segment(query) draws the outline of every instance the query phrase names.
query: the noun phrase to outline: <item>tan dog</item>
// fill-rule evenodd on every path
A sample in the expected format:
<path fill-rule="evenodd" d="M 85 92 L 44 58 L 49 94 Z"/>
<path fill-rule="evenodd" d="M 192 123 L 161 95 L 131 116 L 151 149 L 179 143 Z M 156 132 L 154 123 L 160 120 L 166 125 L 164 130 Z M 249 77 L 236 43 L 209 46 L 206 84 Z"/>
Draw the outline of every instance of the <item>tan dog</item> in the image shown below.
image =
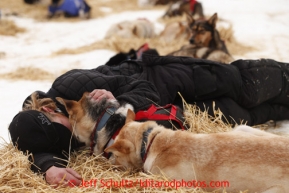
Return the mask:
<path fill-rule="evenodd" d="M 143 168 L 146 172 L 150 172 L 154 174 L 165 174 L 169 179 L 184 180 L 196 180 L 208 184 L 212 181 L 229 181 L 229 187 L 225 190 L 229 192 L 238 192 L 241 190 L 249 190 L 249 192 L 284 193 L 289 190 L 289 139 L 285 137 L 279 136 L 261 131 L 247 126 L 239 126 L 234 131 L 222 133 L 210 134 L 195 134 L 184 131 L 174 131 L 166 129 L 152 121 L 142 123 L 134 121 L 134 112 L 128 111 L 125 127 L 122 128 L 113 145 L 105 149 L 106 152 L 112 152 L 115 157 L 115 164 L 119 164 L 128 168 Z M 204 190 L 211 191 L 216 190 L 216 188 L 208 187 Z"/>
<path fill-rule="evenodd" d="M 191 31 L 189 27 L 189 25 L 187 21 L 177 21 L 173 22 L 167 23 L 164 29 L 159 35 L 159 39 L 165 42 L 169 43 L 175 40 L 179 40 L 183 39 L 185 40 L 189 40 L 191 36 Z"/>
<path fill-rule="evenodd" d="M 155 29 L 153 23 L 146 19 L 136 19 L 138 20 L 129 21 L 125 21 L 115 24 L 110 27 L 106 33 L 105 39 L 106 38 L 116 37 L 123 38 L 151 38 L 155 37 Z"/>
<path fill-rule="evenodd" d="M 69 121 L 73 128 L 73 135 L 81 142 L 85 143 L 88 147 L 90 146 L 93 154 L 94 153 L 97 155 L 102 153 L 106 146 L 114 142 L 113 137 L 124 124 L 126 119 L 126 115 L 128 110 L 129 109 L 133 110 L 133 106 L 127 103 L 121 103 L 116 100 L 111 100 L 103 99 L 99 102 L 96 102 L 89 97 L 89 93 L 85 92 L 79 101 L 69 100 L 63 99 L 57 96 L 56 98 L 60 103 L 64 105 L 69 115 Z"/>

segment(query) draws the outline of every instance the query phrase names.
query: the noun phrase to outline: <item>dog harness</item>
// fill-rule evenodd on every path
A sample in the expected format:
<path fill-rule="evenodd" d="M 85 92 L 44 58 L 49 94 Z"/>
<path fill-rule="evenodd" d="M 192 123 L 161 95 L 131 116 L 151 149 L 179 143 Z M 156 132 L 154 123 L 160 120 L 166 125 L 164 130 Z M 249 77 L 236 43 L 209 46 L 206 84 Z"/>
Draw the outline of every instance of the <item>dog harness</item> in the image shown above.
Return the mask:
<path fill-rule="evenodd" d="M 93 132 L 92 131 L 91 140 L 91 154 L 93 153 L 93 149 L 96 144 L 97 138 L 97 132 L 101 130 L 106 124 L 109 118 L 115 113 L 116 109 L 117 108 L 111 107 L 110 107 L 106 109 L 105 110 L 102 114 L 103 115 L 99 117 L 97 121 Z"/>
<path fill-rule="evenodd" d="M 170 104 L 167 105 L 159 107 L 152 105 L 145 111 L 138 111 L 135 115 L 135 120 L 138 121 L 150 120 L 161 121 L 168 121 L 177 123 L 177 124 L 182 130 L 186 130 L 188 129 L 186 125 L 184 124 L 185 120 L 182 112 L 177 106 Z"/>
<path fill-rule="evenodd" d="M 168 105 L 160 107 L 154 106 L 156 105 L 151 105 L 147 110 L 143 111 L 139 111 L 136 113 L 135 120 L 138 121 L 154 120 L 157 121 L 168 121 L 177 123 L 178 127 L 182 129 L 182 130 L 186 130 L 188 129 L 184 123 L 184 119 L 182 111 L 176 106 L 171 104 L 168 104 Z M 114 107 L 113 109 L 109 108 L 104 111 L 104 115 L 100 116 L 100 120 L 98 121 L 97 122 L 92 136 L 91 137 L 91 154 L 93 153 L 93 149 L 96 143 L 97 139 L 97 131 L 101 130 L 105 125 L 110 116 L 113 115 L 116 109 Z M 116 137 L 119 133 L 121 129 L 122 128 L 119 128 L 108 141 L 104 147 L 104 150 L 107 146 L 108 147 L 114 143 Z M 143 142 L 145 142 L 146 144 L 148 134 L 150 133 L 151 129 L 150 129 L 144 134 L 143 138 Z M 107 158 L 108 160 L 111 155 L 111 153 L 109 153 L 103 152 L 103 156 Z M 145 144 L 142 144 L 142 150 L 144 150 L 142 157 L 147 154 L 145 152 Z"/>
<path fill-rule="evenodd" d="M 195 4 L 197 3 L 196 0 L 190 0 L 190 10 L 193 11 L 194 11 Z"/>
<path fill-rule="evenodd" d="M 148 140 L 148 137 L 151 132 L 153 129 L 154 128 L 149 128 L 148 130 L 143 133 L 143 137 L 141 147 L 141 157 L 143 162 L 145 162 L 147 157 L 147 155 L 151 146 L 151 145 L 153 142 L 158 133 L 155 135 L 153 137 L 148 145 L 147 144 Z M 147 145 L 147 149 L 146 146 L 146 144 Z"/>
<path fill-rule="evenodd" d="M 119 129 L 115 132 L 111 138 L 106 144 L 103 149 L 107 149 L 105 148 L 111 146 L 114 142 L 116 137 L 119 133 L 121 129 L 122 128 Z M 112 153 L 109 153 L 103 152 L 103 156 L 107 158 L 108 159 L 109 159 Z"/>

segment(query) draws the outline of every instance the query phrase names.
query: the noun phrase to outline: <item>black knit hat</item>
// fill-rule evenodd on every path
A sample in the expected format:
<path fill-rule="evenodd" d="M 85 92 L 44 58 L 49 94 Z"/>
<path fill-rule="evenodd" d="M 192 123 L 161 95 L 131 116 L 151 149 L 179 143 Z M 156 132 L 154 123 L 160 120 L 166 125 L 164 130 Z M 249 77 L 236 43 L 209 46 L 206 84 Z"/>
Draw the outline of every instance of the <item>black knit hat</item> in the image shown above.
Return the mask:
<path fill-rule="evenodd" d="M 19 150 L 25 151 L 36 153 L 37 152 L 48 152 L 63 151 L 68 151 L 70 144 L 72 145 L 76 142 L 70 143 L 71 131 L 63 125 L 58 123 L 52 122 L 41 112 L 34 110 L 26 110 L 28 111 L 23 111 L 17 114 L 13 119 L 8 128 L 10 133 L 13 144 L 17 146 Z M 59 139 L 61 136 L 61 140 Z"/>

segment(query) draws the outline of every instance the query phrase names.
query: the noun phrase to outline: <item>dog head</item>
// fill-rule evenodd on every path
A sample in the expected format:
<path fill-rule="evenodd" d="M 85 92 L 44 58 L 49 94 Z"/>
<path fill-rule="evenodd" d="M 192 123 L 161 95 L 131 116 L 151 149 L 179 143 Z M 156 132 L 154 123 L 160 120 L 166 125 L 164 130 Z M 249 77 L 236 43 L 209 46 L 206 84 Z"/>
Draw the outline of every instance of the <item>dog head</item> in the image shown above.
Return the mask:
<path fill-rule="evenodd" d="M 103 151 L 107 152 L 105 153 L 113 153 L 114 157 L 113 164 L 120 165 L 126 168 L 135 169 L 137 169 L 142 168 L 143 164 L 140 153 L 140 146 L 142 139 L 142 130 L 145 129 L 144 127 L 146 123 L 137 122 L 133 121 L 135 120 L 135 115 L 133 111 L 129 110 L 128 110 L 125 124 L 121 130 L 114 143 Z"/>
<path fill-rule="evenodd" d="M 91 142 L 90 137 L 95 127 L 96 121 L 98 118 L 107 107 L 110 106 L 118 107 L 119 105 L 117 101 L 115 100 L 110 100 L 104 99 L 97 103 L 93 100 L 90 97 L 88 92 L 85 92 L 82 97 L 79 101 L 69 100 L 64 99 L 59 97 L 56 97 L 56 101 L 57 100 L 63 105 L 64 105 L 69 115 L 69 121 L 73 129 L 73 134 L 79 141 L 84 143 L 88 146 L 89 146 Z"/>
<path fill-rule="evenodd" d="M 217 13 L 216 13 L 207 20 L 194 20 L 193 17 L 188 16 L 188 18 L 190 25 L 192 35 L 190 41 L 190 43 L 195 45 L 198 47 L 210 47 L 211 41 L 213 41 L 216 28 L 217 17 Z"/>

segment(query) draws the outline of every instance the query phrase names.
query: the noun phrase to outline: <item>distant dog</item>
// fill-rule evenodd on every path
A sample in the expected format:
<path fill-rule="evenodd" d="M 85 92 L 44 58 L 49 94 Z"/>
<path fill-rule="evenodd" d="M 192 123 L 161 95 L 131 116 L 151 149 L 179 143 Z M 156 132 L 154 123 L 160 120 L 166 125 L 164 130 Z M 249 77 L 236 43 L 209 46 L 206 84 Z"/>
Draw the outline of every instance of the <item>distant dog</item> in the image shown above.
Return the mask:
<path fill-rule="evenodd" d="M 166 5 L 172 2 L 176 2 L 180 0 L 138 0 L 138 6 L 140 7 L 144 7 L 158 5 Z"/>
<path fill-rule="evenodd" d="M 138 20 L 129 21 L 125 21 L 115 24 L 110 27 L 106 33 L 105 38 L 110 38 L 114 36 L 116 37 L 125 38 L 151 38 L 155 37 L 155 29 L 153 23 L 146 19 L 136 19 Z"/>
<path fill-rule="evenodd" d="M 89 96 L 88 93 L 84 93 L 82 97 L 79 101 L 67 100 L 63 99 L 59 97 L 56 98 L 60 103 L 64 105 L 69 115 L 69 120 L 74 129 L 73 134 L 79 141 L 84 143 L 92 148 L 92 152 L 97 155 L 103 153 L 103 151 L 108 144 L 113 142 L 113 135 L 124 125 L 128 108 L 133 111 L 133 106 L 129 104 L 125 103 L 121 103 L 115 100 L 110 100 L 104 99 L 98 103 L 94 102 Z"/>
<path fill-rule="evenodd" d="M 191 17 L 188 17 L 191 19 L 190 24 L 191 33 L 192 35 L 190 40 L 190 44 L 184 46 L 179 50 L 173 52 L 167 55 L 180 56 L 189 56 L 191 57 L 212 60 L 224 63 L 229 63 L 234 60 L 229 53 L 225 44 L 221 39 L 218 31 L 216 28 L 217 17 L 217 13 L 216 13 L 207 20 L 195 20 Z"/>
<path fill-rule="evenodd" d="M 238 126 L 234 131 L 221 133 L 209 134 L 195 134 L 184 131 L 172 131 L 158 125 L 154 121 L 149 121 L 142 123 L 134 121 L 134 113 L 130 110 L 127 115 L 126 124 L 121 130 L 113 145 L 104 150 L 113 153 L 115 158 L 114 163 L 126 167 L 124 168 L 142 169 L 153 174 L 164 174 L 168 179 L 183 180 L 189 181 L 196 180 L 208 184 L 212 181 L 220 181 L 224 180 L 228 181 L 230 186 L 225 189 L 229 192 L 238 192 L 241 190 L 249 190 L 249 192 L 263 192 L 270 193 L 281 192 L 286 193 L 289 189 L 289 139 L 285 137 L 279 136 L 272 134 L 246 126 Z M 208 191 L 217 190 L 208 186 L 203 189 Z"/>
<path fill-rule="evenodd" d="M 159 39 L 165 42 L 169 43 L 175 40 L 181 40 L 179 39 L 189 40 L 191 36 L 191 33 L 188 22 L 186 21 L 174 21 L 176 22 L 171 22 L 166 25 L 164 29 L 159 35 Z"/>
<path fill-rule="evenodd" d="M 171 4 L 163 16 L 163 18 L 170 17 L 181 16 L 186 13 L 192 15 L 193 18 L 196 19 L 204 19 L 204 17 L 203 8 L 201 3 L 195 0 L 191 0 L 183 1 L 185 0 L 180 0 L 176 2 Z"/>

